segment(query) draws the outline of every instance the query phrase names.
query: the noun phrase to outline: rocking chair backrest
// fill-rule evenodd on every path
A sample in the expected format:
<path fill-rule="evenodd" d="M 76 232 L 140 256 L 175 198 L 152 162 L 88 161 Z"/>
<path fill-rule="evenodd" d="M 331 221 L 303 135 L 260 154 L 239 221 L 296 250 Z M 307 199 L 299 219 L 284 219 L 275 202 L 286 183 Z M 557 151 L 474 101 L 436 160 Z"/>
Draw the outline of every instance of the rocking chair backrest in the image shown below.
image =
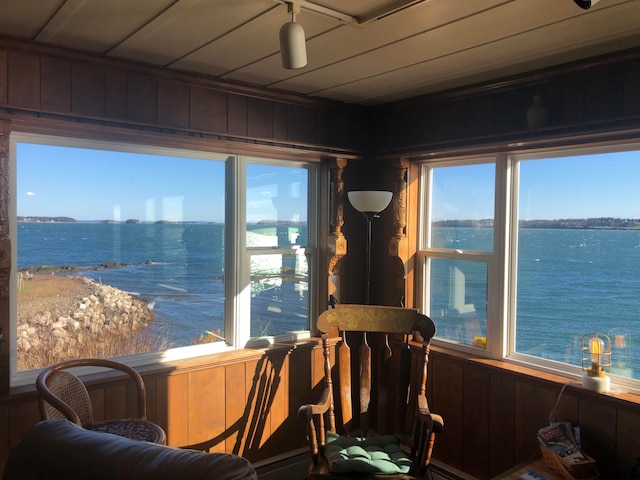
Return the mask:
<path fill-rule="evenodd" d="M 333 396 L 333 381 L 331 374 L 329 339 L 337 333 L 343 339 L 338 347 L 336 360 L 338 379 L 339 406 L 331 405 L 327 414 L 327 429 L 336 432 L 335 411 L 339 411 L 342 428 L 348 433 L 359 429 L 364 435 L 371 427 L 379 433 L 402 431 L 412 420 L 414 412 L 407 412 L 408 402 L 420 393 L 424 395 L 426 388 L 428 353 L 429 343 L 436 331 L 434 323 L 426 316 L 420 314 L 414 309 L 395 307 L 344 304 L 323 312 L 318 319 L 318 328 L 322 332 L 325 356 L 325 381 Z M 412 338 L 422 340 L 423 350 L 417 357 L 412 354 L 408 341 Z M 419 384 L 411 385 L 411 378 L 419 377 Z M 357 405 L 355 419 L 353 404 L 354 400 Z"/>

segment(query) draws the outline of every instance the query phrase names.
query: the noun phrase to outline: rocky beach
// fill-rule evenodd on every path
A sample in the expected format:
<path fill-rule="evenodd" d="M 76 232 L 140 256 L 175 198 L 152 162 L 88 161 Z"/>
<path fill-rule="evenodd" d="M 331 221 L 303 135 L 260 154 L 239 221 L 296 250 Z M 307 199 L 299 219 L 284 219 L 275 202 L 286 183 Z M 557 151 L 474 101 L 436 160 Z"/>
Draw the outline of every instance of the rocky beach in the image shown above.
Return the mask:
<path fill-rule="evenodd" d="M 95 353 L 105 357 L 134 352 L 119 352 L 117 344 L 129 343 L 130 339 L 146 329 L 154 319 L 154 315 L 144 299 L 107 285 L 103 285 L 85 277 L 54 274 L 20 272 L 18 290 L 18 315 L 17 340 L 18 358 L 28 363 L 18 368 L 35 368 L 32 363 L 48 364 L 68 356 L 87 355 L 94 349 L 98 349 Z M 45 350 L 45 359 L 34 361 L 42 355 Z"/>

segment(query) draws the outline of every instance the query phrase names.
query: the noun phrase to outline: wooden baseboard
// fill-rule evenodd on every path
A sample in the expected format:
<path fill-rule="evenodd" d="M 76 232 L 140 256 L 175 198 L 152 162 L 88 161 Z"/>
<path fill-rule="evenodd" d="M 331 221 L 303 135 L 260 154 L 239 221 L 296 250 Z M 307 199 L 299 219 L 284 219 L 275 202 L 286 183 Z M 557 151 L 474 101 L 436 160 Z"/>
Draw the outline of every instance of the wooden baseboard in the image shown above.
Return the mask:
<path fill-rule="evenodd" d="M 432 459 L 431 464 L 431 469 L 433 476 L 433 480 L 478 480 L 477 478 L 458 470 L 443 463 Z"/>
<path fill-rule="evenodd" d="M 259 480 L 280 480 L 285 478 L 289 480 L 306 480 L 311 459 L 307 448 L 301 450 L 303 451 L 298 450 L 254 464 Z"/>

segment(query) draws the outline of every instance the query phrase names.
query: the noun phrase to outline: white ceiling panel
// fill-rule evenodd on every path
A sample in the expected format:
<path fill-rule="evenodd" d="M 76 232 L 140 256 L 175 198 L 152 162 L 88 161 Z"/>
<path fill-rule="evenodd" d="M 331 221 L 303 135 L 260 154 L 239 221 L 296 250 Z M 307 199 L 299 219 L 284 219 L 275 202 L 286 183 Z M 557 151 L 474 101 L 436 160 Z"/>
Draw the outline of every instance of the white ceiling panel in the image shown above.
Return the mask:
<path fill-rule="evenodd" d="M 176 0 L 137 0 L 133 2 L 126 0 L 95 1 L 91 0 L 66 0 L 59 9 L 54 13 L 36 38 L 37 41 L 65 47 L 99 53 L 105 53 L 120 42 L 141 28 L 152 18 L 159 14 Z M 34 7 L 37 11 L 44 4 L 48 2 L 38 2 Z"/>
<path fill-rule="evenodd" d="M 269 3 L 262 0 L 186 0 L 177 2 L 130 37 L 116 48 L 111 51 L 111 55 L 164 65 L 169 64 L 207 45 L 220 41 L 232 32 L 245 29 L 246 26 L 269 17 L 277 6 L 274 2 Z"/>
<path fill-rule="evenodd" d="M 14 0 L 0 2 L 0 32 L 6 35 L 16 36 L 21 38 L 34 39 L 38 33 L 47 23 L 64 2 L 64 0 L 51 1 L 43 3 L 41 0 Z"/>
<path fill-rule="evenodd" d="M 378 103 L 375 97 L 367 100 L 362 99 L 362 91 L 377 91 L 386 99 L 392 93 L 384 87 L 403 82 L 409 91 L 424 93 L 475 83 L 493 78 L 520 73 L 545 67 L 550 57 L 557 64 L 628 48 L 637 45 L 640 39 L 635 31 L 635 21 L 632 15 L 616 15 L 614 19 L 594 18 L 589 21 L 589 31 L 594 34 L 606 29 L 603 25 L 610 23 L 616 26 L 616 34 L 608 40 L 598 35 L 591 36 L 585 35 L 578 39 L 571 33 L 577 20 L 573 19 L 516 35 L 498 49 L 491 43 L 480 45 L 454 54 L 435 57 L 431 60 L 402 69 L 396 69 L 380 75 L 341 85 L 323 91 L 313 92 L 317 95 L 349 102 L 355 97 L 360 98 L 359 103 L 370 104 Z M 394 95 L 393 99 L 408 98 L 406 89 L 401 95 Z M 584 52 L 584 57 L 576 57 L 576 51 Z M 532 44 L 536 45 L 537 49 L 531 49 Z"/>
<path fill-rule="evenodd" d="M 261 16 L 257 19 L 238 28 L 173 63 L 172 67 L 188 70 L 197 70 L 206 73 L 231 79 L 254 82 L 250 77 L 255 74 L 263 78 L 258 82 L 263 85 L 281 79 L 283 75 L 294 75 L 300 72 L 285 70 L 281 67 L 279 38 L 279 31 L 282 25 L 291 19 L 284 5 L 278 8 L 273 9 Z M 340 25 L 335 21 L 323 16 L 313 15 L 308 18 L 304 25 L 306 38 L 310 39 Z M 278 68 L 274 71 L 272 67 L 273 61 L 270 57 L 277 57 Z M 269 58 L 260 71 L 259 63 Z M 247 47 L 243 49 L 237 48 L 241 44 Z M 247 70 L 244 74 L 243 67 Z"/>
<path fill-rule="evenodd" d="M 640 0 L 601 0 L 589 10 L 582 9 L 570 0 L 301 0 L 302 11 L 296 18 L 306 31 L 308 66 L 298 70 L 286 70 L 281 66 L 278 35 L 280 27 L 292 19 L 283 0 L 0 0 L 0 34 L 107 56 L 115 57 L 308 95 L 324 97 L 364 105 L 374 105 L 532 70 L 627 48 L 640 47 Z M 324 8 L 337 11 L 328 15 L 315 12 Z"/>

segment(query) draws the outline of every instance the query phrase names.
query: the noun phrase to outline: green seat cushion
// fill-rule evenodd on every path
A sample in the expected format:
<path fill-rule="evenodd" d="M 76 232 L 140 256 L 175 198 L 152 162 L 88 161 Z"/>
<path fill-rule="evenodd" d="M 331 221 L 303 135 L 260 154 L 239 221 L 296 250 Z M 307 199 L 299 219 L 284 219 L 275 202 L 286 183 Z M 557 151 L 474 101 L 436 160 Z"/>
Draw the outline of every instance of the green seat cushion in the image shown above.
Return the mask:
<path fill-rule="evenodd" d="M 398 437 L 394 435 L 384 435 L 365 438 L 351 437 L 344 437 L 328 432 L 327 437 L 328 444 L 325 449 L 325 457 L 328 462 L 329 468 L 332 473 L 374 473 L 389 474 L 408 473 L 412 465 L 411 459 L 402 451 Z"/>

